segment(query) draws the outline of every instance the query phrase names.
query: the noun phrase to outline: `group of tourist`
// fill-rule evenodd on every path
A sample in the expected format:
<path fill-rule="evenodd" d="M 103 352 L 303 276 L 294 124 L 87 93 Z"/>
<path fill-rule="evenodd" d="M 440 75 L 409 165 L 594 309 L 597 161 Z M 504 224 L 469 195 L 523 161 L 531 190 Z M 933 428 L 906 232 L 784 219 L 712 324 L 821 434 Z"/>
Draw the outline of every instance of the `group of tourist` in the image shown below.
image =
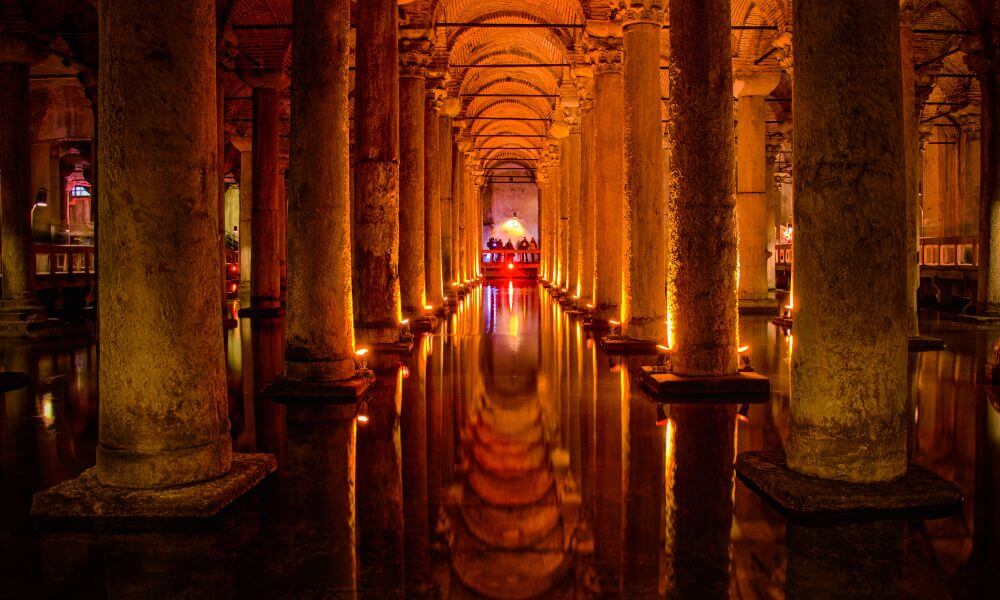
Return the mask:
<path fill-rule="evenodd" d="M 540 253 L 538 253 L 539 246 L 535 238 L 531 238 L 530 241 L 525 237 L 515 247 L 511 240 L 504 241 L 498 238 L 490 238 L 486 244 L 488 250 L 493 251 L 486 256 L 486 262 L 498 263 L 507 261 L 507 252 L 519 251 L 511 256 L 510 260 L 525 263 L 536 263 L 540 261 Z"/>

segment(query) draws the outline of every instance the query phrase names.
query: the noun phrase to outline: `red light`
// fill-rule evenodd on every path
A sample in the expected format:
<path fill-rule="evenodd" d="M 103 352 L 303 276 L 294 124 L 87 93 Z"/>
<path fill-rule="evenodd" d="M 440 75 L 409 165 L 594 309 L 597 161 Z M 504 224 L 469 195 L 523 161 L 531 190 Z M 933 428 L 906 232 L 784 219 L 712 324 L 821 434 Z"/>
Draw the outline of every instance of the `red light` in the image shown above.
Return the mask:
<path fill-rule="evenodd" d="M 513 270 L 514 268 L 514 264 L 509 262 L 507 266 L 508 270 Z"/>

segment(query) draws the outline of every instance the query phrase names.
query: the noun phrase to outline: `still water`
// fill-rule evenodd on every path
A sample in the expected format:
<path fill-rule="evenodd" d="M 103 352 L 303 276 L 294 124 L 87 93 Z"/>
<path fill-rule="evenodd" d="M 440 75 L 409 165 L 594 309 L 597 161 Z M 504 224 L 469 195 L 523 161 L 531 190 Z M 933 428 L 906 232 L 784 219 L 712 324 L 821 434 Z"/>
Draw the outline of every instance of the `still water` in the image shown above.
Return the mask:
<path fill-rule="evenodd" d="M 809 527 L 785 521 L 734 478 L 733 463 L 737 451 L 781 448 L 787 435 L 789 360 L 796 343 L 761 317 L 743 318 L 740 328 L 756 369 L 772 377 L 772 401 L 740 415 L 734 405 L 674 406 L 663 420 L 632 376 L 645 360 L 608 358 L 584 329 L 536 286 L 501 285 L 474 290 L 438 334 L 418 339 L 412 358 L 380 371 L 376 389 L 363 409 L 367 422 L 336 420 L 320 410 L 282 407 L 256 399 L 253 393 L 282 369 L 282 323 L 245 321 L 227 334 L 230 416 L 236 451 L 262 451 L 276 454 L 280 469 L 256 491 L 209 524 L 125 532 L 55 531 L 40 528 L 28 518 L 31 494 L 75 475 L 93 464 L 97 433 L 96 347 L 88 340 L 3 347 L 4 368 L 31 374 L 35 385 L 0 396 L 0 597 L 220 598 L 224 597 L 641 598 L 921 597 L 986 597 L 1000 582 L 1000 401 L 978 382 L 998 332 L 927 320 L 923 332 L 947 339 L 948 351 L 911 355 L 912 458 L 959 484 L 967 497 L 962 514 L 942 519 Z"/>

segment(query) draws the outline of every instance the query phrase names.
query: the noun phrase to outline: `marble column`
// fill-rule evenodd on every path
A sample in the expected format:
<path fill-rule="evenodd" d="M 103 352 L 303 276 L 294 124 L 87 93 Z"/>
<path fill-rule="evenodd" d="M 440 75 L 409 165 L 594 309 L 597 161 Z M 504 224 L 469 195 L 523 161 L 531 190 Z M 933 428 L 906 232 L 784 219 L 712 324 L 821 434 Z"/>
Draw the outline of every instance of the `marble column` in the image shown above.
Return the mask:
<path fill-rule="evenodd" d="M 918 174 L 920 170 L 918 163 L 921 161 L 919 123 L 921 116 L 917 105 L 913 40 L 913 9 L 909 3 L 900 12 L 900 28 L 902 103 L 906 192 L 905 222 L 906 228 L 906 240 L 905 258 L 906 262 L 907 322 L 908 336 L 919 336 L 917 295 L 920 281 L 919 252 L 919 231 L 918 216 L 920 212 L 920 199 Z"/>
<path fill-rule="evenodd" d="M 581 175 L 580 245 L 579 306 L 583 308 L 593 304 L 596 275 L 596 194 L 595 187 L 597 176 L 595 169 L 596 159 L 593 105 L 592 99 L 587 98 L 581 101 L 582 125 Z"/>
<path fill-rule="evenodd" d="M 671 78 L 670 82 L 671 146 L 671 174 L 676 190 L 669 213 L 673 238 L 670 262 L 670 294 L 673 336 L 676 352 L 673 362 L 675 374 L 694 376 L 723 376 L 736 374 L 738 337 L 737 318 L 737 236 L 734 170 L 732 79 L 729 0 L 694 1 L 690 0 L 671 0 Z M 760 228 L 763 220 L 762 214 L 753 221 Z M 759 148 L 761 163 L 764 157 L 763 148 Z"/>
<path fill-rule="evenodd" d="M 959 235 L 966 236 L 976 236 L 979 213 L 979 203 L 981 191 L 980 164 L 980 142 L 979 119 L 972 115 L 960 117 L 960 123 L 962 130 L 961 142 L 962 146 L 961 154 L 962 158 L 959 175 L 962 179 L 963 203 L 962 229 Z"/>
<path fill-rule="evenodd" d="M 31 125 L 29 76 L 31 66 L 46 58 L 49 51 L 44 42 L 26 33 L 19 33 L 15 30 L 0 33 L 0 139 L 0 236 L 0 259 L 3 276 L 2 304 L 6 307 L 26 307 L 36 304 L 32 287 L 33 265 L 30 216 L 34 201 L 34 192 L 31 188 L 30 155 L 31 147 Z M 0 30 L 6 23 L 2 16 L 0 20 Z"/>
<path fill-rule="evenodd" d="M 621 311 L 622 333 L 633 338 L 666 342 L 666 274 L 664 222 L 665 202 L 663 196 L 662 104 L 660 82 L 660 42 L 665 3 L 661 0 L 629 0 L 619 13 L 623 28 L 624 52 L 624 128 L 625 136 L 623 272 Z M 713 155 L 719 153 L 719 147 L 710 150 Z"/>
<path fill-rule="evenodd" d="M 97 477 L 102 484 L 130 488 L 156 489 L 195 483 L 221 476 L 231 469 L 232 454 L 227 408 L 223 339 L 218 334 L 219 300 L 217 240 L 215 68 L 215 4 L 209 0 L 180 0 L 150 11 L 146 2 L 123 0 L 102 6 L 100 41 L 100 162 L 104 196 L 99 208 L 102 254 L 115 258 L 101 265 L 100 329 L 102 337 L 99 377 L 101 392 Z M 150 143 L 149 131 L 157 131 L 157 143 Z M 150 60 L 149 56 L 168 56 L 170 60 Z"/>
<path fill-rule="evenodd" d="M 254 122 L 252 144 L 252 164 L 251 255 L 251 279 L 250 310 L 243 313 L 260 316 L 269 316 L 279 313 L 281 300 L 280 279 L 280 205 L 282 179 L 279 172 L 279 140 L 278 119 L 280 103 L 280 91 L 287 83 L 288 77 L 280 72 L 241 71 L 240 76 L 252 89 Z"/>
<path fill-rule="evenodd" d="M 582 200 L 581 177 L 583 132 L 581 116 L 578 108 L 573 108 L 571 117 L 570 134 L 566 141 L 566 152 L 563 156 L 565 167 L 566 187 L 563 191 L 568 205 L 568 239 L 566 264 L 567 266 L 566 287 L 569 297 L 580 296 L 580 283 L 582 256 Z"/>
<path fill-rule="evenodd" d="M 465 242 L 467 213 L 466 209 L 467 197 L 466 188 L 465 155 L 460 143 L 455 152 L 455 161 L 453 171 L 453 196 L 455 205 L 453 226 L 454 240 L 454 253 L 455 267 L 454 282 L 463 286 L 467 278 L 466 263 L 466 251 Z"/>
<path fill-rule="evenodd" d="M 557 283 L 560 288 L 568 291 L 570 287 L 570 258 L 572 206 L 572 200 L 570 183 L 571 143 L 568 135 L 560 141 L 559 182 L 558 234 L 557 245 Z"/>
<path fill-rule="evenodd" d="M 403 37 L 399 43 L 400 73 L 399 83 L 400 129 L 399 279 L 402 314 L 405 318 L 413 319 L 422 315 L 425 302 L 425 129 L 426 76 L 430 58 L 430 41 L 425 38 Z"/>
<path fill-rule="evenodd" d="M 795 325 L 796 347 L 792 365 L 792 398 L 787 452 L 789 468 L 810 476 L 854 482 L 874 482 L 892 480 L 906 472 L 907 331 L 904 149 L 901 86 L 885 84 L 900 81 L 899 3 L 894 0 L 833 0 L 821 3 L 795 0 L 796 52 L 794 99 L 795 111 Z M 843 22 L 866 23 L 849 37 L 843 36 Z M 878 240 L 876 252 L 869 251 L 873 240 Z"/>
<path fill-rule="evenodd" d="M 352 260 L 350 244 L 349 147 L 350 0 L 294 0 L 293 11 L 296 16 L 292 31 L 292 61 L 296 82 L 292 89 L 291 151 L 289 161 L 288 227 L 294 234 L 288 238 L 288 275 L 285 364 L 285 377 L 293 381 L 340 381 L 354 376 L 354 333 L 352 307 Z"/>
<path fill-rule="evenodd" d="M 439 157 L 439 181 L 441 204 L 441 243 L 442 284 L 445 296 L 447 296 L 452 282 L 455 280 L 454 271 L 453 243 L 454 237 L 454 214 L 455 208 L 452 190 L 452 175 L 454 147 L 452 136 L 452 118 L 442 115 L 439 119 L 438 153 Z"/>
<path fill-rule="evenodd" d="M 1000 235 L 992 235 L 1000 229 L 1000 158 L 1000 34 L 993 32 L 992 39 L 983 40 L 985 47 L 977 53 L 967 55 L 966 61 L 977 76 L 980 84 L 981 101 L 980 114 L 980 151 L 981 171 L 979 230 L 979 263 L 977 297 L 977 312 L 1000 313 Z"/>
<path fill-rule="evenodd" d="M 438 111 L 440 107 L 441 79 L 429 80 L 424 106 L 425 126 L 424 149 L 425 158 L 424 175 L 424 193 L 425 203 L 424 222 L 425 304 L 438 309 L 444 306 L 443 264 L 443 229 L 441 187 L 440 129 Z"/>
<path fill-rule="evenodd" d="M 240 179 L 239 184 L 240 198 L 239 229 L 240 263 L 239 286 L 240 294 L 249 293 L 251 283 L 252 247 L 252 217 L 253 161 L 252 138 L 246 137 L 233 136 L 231 140 L 233 144 L 240 152 Z"/>
<path fill-rule="evenodd" d="M 596 279 L 594 301 L 597 317 L 604 320 L 621 320 L 620 305 L 622 294 L 624 209 L 624 92 L 622 70 L 623 49 L 620 31 L 608 24 L 602 28 L 593 30 L 588 42 L 590 59 L 594 66 L 594 120 L 596 159 L 595 164 L 595 194 L 601 208 L 599 217 L 596 221 Z"/>
<path fill-rule="evenodd" d="M 357 153 L 355 176 L 357 192 L 354 201 L 354 258 L 358 275 L 355 281 L 355 318 L 358 338 L 361 343 L 390 343 L 397 340 L 400 316 L 399 246 L 400 160 L 398 32 L 398 9 L 396 0 L 372 0 L 358 4 L 355 91 L 355 129 Z"/>
<path fill-rule="evenodd" d="M 765 98 L 779 82 L 780 73 L 763 73 L 742 77 L 734 85 L 737 98 L 736 157 L 737 186 L 736 207 L 738 238 L 739 278 L 738 293 L 740 311 L 767 310 L 776 313 L 777 301 L 768 297 L 767 255 L 768 235 L 766 181 L 766 131 Z"/>

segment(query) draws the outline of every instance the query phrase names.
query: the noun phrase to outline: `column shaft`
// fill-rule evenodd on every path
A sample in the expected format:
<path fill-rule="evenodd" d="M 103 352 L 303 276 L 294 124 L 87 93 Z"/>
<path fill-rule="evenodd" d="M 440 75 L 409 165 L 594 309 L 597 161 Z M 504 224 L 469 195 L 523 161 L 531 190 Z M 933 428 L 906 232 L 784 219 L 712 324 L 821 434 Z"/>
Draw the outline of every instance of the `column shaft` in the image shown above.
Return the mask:
<path fill-rule="evenodd" d="M 443 287 L 446 294 L 450 289 L 451 282 L 455 280 L 453 252 L 454 206 L 452 190 L 453 144 L 451 132 L 452 128 L 452 118 L 441 116 L 439 120 L 439 180 L 441 203 L 441 239 L 442 273 Z"/>
<path fill-rule="evenodd" d="M 425 102 L 425 136 L 424 141 L 425 163 L 424 173 L 425 181 L 425 241 L 424 245 L 425 281 L 425 303 L 436 308 L 443 306 L 444 302 L 443 291 L 443 272 L 442 259 L 443 239 L 441 185 L 440 186 L 441 163 L 439 151 L 440 128 L 436 104 L 432 90 Z"/>
<path fill-rule="evenodd" d="M 891 480 L 906 471 L 907 310 L 904 148 L 901 87 L 884 84 L 900 80 L 899 4 L 894 0 L 833 0 L 821 3 L 795 0 L 796 48 L 794 103 L 796 108 L 795 149 L 795 352 L 792 365 L 792 401 L 787 449 L 789 467 L 806 475 L 857 482 Z M 843 37 L 844 23 L 862 23 L 850 38 Z"/>
<path fill-rule="evenodd" d="M 279 94 L 277 89 L 272 87 L 258 87 L 253 90 L 254 118 L 253 141 L 253 199 L 251 233 L 252 254 L 251 273 L 251 306 L 258 309 L 277 309 L 280 305 L 280 202 L 278 154 L 278 120 Z"/>
<path fill-rule="evenodd" d="M 252 264 L 252 212 L 253 166 L 252 143 L 248 140 L 246 144 L 246 150 L 241 150 L 240 161 L 240 216 L 239 231 L 240 253 L 240 276 L 239 283 L 241 292 L 250 289 Z"/>
<path fill-rule="evenodd" d="M 664 226 L 665 204 L 662 187 L 663 150 L 662 145 L 660 70 L 660 38 L 663 16 L 660 1 L 654 0 L 649 8 L 633 8 L 625 13 L 623 25 L 624 61 L 625 137 L 623 275 L 621 310 L 623 333 L 635 338 L 666 342 L 666 274 Z"/>
<path fill-rule="evenodd" d="M 568 154 L 566 158 L 567 170 L 567 195 L 569 214 L 568 227 L 569 225 L 567 266 L 568 270 L 567 285 L 570 296 L 580 296 L 581 283 L 582 245 L 582 189 L 581 185 L 582 143 L 583 138 L 582 125 L 578 123 L 571 128 L 571 134 L 567 139 Z"/>
<path fill-rule="evenodd" d="M 462 285 L 468 278 L 466 263 L 466 253 L 467 187 L 467 175 L 465 171 L 465 156 L 461 150 L 457 150 L 454 171 L 455 225 L 455 246 L 456 272 L 455 281 Z"/>
<path fill-rule="evenodd" d="M 102 5 L 100 41 L 100 161 L 103 197 L 99 207 L 102 254 L 115 259 L 101 264 L 100 442 L 97 451 L 97 476 L 103 484 L 133 488 L 159 488 L 192 483 L 220 476 L 230 469 L 231 457 L 222 336 L 217 335 L 220 297 L 216 233 L 217 211 L 215 77 L 215 3 L 208 0 L 178 0 L 151 12 L 146 2 L 126 0 Z M 168 56 L 170 60 L 149 60 L 149 56 Z M 155 143 L 150 142 L 149 131 L 157 131 Z"/>
<path fill-rule="evenodd" d="M 358 276 L 355 282 L 355 315 L 358 338 L 364 343 L 379 343 L 396 341 L 400 315 L 399 248 L 400 157 L 398 35 L 398 10 L 396 0 L 373 0 L 358 4 L 355 101 L 355 133 L 357 141 L 357 164 L 355 173 L 357 192 L 354 204 L 354 255 Z"/>
<path fill-rule="evenodd" d="M 759 301 L 768 298 L 767 273 L 766 171 L 765 140 L 765 99 L 763 95 L 739 96 L 737 110 L 737 186 L 736 209 L 738 233 L 739 281 L 738 296 L 741 301 Z"/>
<path fill-rule="evenodd" d="M 423 311 L 425 292 L 425 130 L 426 62 L 422 61 L 418 51 L 408 50 L 401 53 L 403 68 L 399 82 L 400 90 L 400 138 L 399 279 L 402 313 L 406 318 L 418 317 Z M 410 44 L 415 42 L 404 39 L 400 44 Z"/>
<path fill-rule="evenodd" d="M 294 380 L 310 379 L 341 380 L 354 375 L 354 333 L 351 297 L 352 292 L 350 230 L 348 99 L 349 90 L 350 0 L 294 0 L 293 52 L 292 59 L 296 82 L 292 89 L 291 150 L 289 164 L 288 224 L 294 235 L 288 237 L 288 275 L 285 368 L 285 376 Z"/>
<path fill-rule="evenodd" d="M 30 217 L 33 199 L 31 191 L 30 164 L 30 136 L 29 81 L 30 65 L 25 63 L 0 63 L 0 125 L 0 214 L 0 254 L 2 258 L 3 287 L 2 300 L 4 304 L 23 304 L 31 301 L 33 294 L 31 286 L 32 268 Z"/>
<path fill-rule="evenodd" d="M 997 66 L 1000 61 L 1000 48 L 995 40 L 984 52 L 985 57 L 974 59 L 975 69 L 979 77 L 981 96 L 980 123 L 981 143 L 980 147 L 981 175 L 979 225 L 979 263 L 977 297 L 977 311 L 982 312 L 1000 312 L 1000 236 L 993 233 L 1000 231 L 1000 156 L 1000 79 Z"/>
<path fill-rule="evenodd" d="M 581 307 L 593 303 L 594 295 L 596 260 L 596 241 L 595 184 L 597 179 L 595 169 L 595 147 L 594 116 L 592 111 L 588 109 L 583 113 L 581 180 L 581 194 L 580 275 L 579 294 Z"/>
<path fill-rule="evenodd" d="M 620 307 L 622 294 L 624 210 L 624 88 L 622 72 L 622 50 L 620 38 L 608 37 L 591 56 L 595 66 L 595 83 L 594 118 L 596 159 L 595 176 L 596 197 L 600 203 L 600 213 L 596 223 L 596 285 L 594 302 L 598 317 L 607 320 L 621 320 Z"/>
<path fill-rule="evenodd" d="M 570 286 L 569 274 L 570 270 L 570 251 L 572 207 L 570 179 L 570 141 L 568 137 L 560 140 L 559 187 L 558 238 L 557 242 L 558 264 L 558 283 L 560 287 L 568 290 Z"/>
<path fill-rule="evenodd" d="M 920 280 L 919 261 L 919 230 L 918 217 L 920 210 L 918 175 L 920 171 L 918 164 L 921 160 L 919 125 L 920 116 L 915 95 L 915 81 L 912 24 L 912 10 L 908 8 L 903 11 L 900 26 L 902 105 L 906 196 L 905 214 L 906 236 L 905 260 L 906 264 L 907 322 L 908 335 L 913 336 L 919 335 L 917 297 Z"/>

